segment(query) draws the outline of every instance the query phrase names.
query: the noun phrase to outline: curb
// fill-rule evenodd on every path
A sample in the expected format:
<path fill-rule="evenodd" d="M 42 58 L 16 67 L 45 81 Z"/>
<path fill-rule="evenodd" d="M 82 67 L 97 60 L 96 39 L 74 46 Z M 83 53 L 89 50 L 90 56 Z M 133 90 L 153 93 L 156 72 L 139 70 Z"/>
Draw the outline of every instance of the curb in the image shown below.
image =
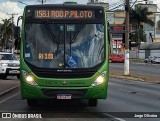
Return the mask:
<path fill-rule="evenodd" d="M 19 88 L 20 85 L 19 84 L 9 89 L 7 89 L 7 90 L 0 93 L 0 97 L 1 97 L 15 90 Z"/>
<path fill-rule="evenodd" d="M 133 77 L 121 76 L 113 75 L 109 75 L 110 77 L 115 78 L 126 79 L 138 81 L 142 81 L 144 82 L 146 81 L 140 78 Z"/>

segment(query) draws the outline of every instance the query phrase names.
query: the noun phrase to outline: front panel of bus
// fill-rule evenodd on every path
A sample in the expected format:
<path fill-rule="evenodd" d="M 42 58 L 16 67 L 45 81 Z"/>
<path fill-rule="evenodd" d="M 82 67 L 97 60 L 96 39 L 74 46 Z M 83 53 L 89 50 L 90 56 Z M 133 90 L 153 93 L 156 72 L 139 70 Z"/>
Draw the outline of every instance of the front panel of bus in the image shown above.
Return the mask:
<path fill-rule="evenodd" d="M 55 6 L 50 5 L 46 6 L 41 5 L 39 6 L 28 6 L 25 8 L 22 37 L 21 56 L 21 94 L 23 99 L 61 98 L 64 98 L 64 94 L 65 96 L 71 99 L 76 98 L 101 99 L 106 98 L 108 83 L 108 57 L 106 37 L 106 27 L 105 14 L 102 7 L 96 7 L 84 5 L 53 5 Z"/>

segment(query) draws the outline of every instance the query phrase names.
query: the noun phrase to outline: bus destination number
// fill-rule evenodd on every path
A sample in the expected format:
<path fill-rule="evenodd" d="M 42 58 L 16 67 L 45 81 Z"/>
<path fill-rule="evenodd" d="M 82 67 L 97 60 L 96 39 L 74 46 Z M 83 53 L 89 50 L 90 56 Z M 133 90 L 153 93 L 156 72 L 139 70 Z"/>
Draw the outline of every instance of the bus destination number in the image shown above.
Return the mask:
<path fill-rule="evenodd" d="M 44 19 L 46 18 L 51 19 L 93 19 L 95 17 L 94 12 L 95 11 L 87 10 L 35 10 L 35 18 L 41 19 L 45 18 Z"/>
<path fill-rule="evenodd" d="M 43 60 L 41 59 L 51 60 L 55 57 L 54 56 L 52 53 L 39 53 L 38 55 L 38 59 Z"/>

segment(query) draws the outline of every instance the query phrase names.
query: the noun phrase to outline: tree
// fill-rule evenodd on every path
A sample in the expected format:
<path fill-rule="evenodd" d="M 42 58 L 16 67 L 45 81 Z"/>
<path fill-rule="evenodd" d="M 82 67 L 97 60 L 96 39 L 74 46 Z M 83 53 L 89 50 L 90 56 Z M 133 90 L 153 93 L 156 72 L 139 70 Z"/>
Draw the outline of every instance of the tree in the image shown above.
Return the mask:
<path fill-rule="evenodd" d="M 134 11 L 133 8 L 130 12 L 130 22 L 134 27 L 136 31 L 134 33 L 134 37 L 133 37 L 135 42 L 137 42 L 138 48 L 139 49 L 141 41 L 146 41 L 145 34 L 143 30 L 143 23 L 150 24 L 148 25 L 154 26 L 154 22 L 150 19 L 149 20 L 148 16 L 153 14 L 153 13 L 148 11 L 148 8 L 144 7 L 144 8 L 140 6 L 136 5 Z"/>
<path fill-rule="evenodd" d="M 4 41 L 2 43 L 3 47 L 6 47 L 6 45 L 9 39 L 12 34 L 12 25 L 11 18 L 9 19 L 4 19 L 2 20 L 3 24 L 2 23 L 1 29 Z"/>

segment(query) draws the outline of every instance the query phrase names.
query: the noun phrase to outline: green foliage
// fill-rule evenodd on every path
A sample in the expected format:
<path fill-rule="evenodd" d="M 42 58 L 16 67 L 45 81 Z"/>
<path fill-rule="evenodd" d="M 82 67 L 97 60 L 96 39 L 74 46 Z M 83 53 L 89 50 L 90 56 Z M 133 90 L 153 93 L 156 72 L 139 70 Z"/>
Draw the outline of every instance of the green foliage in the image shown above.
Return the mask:
<path fill-rule="evenodd" d="M 135 6 L 135 7 L 134 11 L 133 8 L 130 12 L 130 23 L 132 23 L 134 25 L 138 28 L 139 28 L 141 23 L 145 23 L 150 25 L 153 26 L 154 26 L 154 22 L 150 19 L 149 20 L 148 16 L 153 14 L 153 13 L 148 11 L 148 8 L 144 7 L 146 8 L 142 8 L 141 6 Z"/>
<path fill-rule="evenodd" d="M 11 19 L 3 19 L 2 21 L 3 23 L 1 27 L 1 30 L 3 34 L 11 35 L 12 33 L 12 24 Z"/>
<path fill-rule="evenodd" d="M 1 40 L 1 44 L 3 45 L 7 43 L 9 39 L 9 38 L 12 34 L 12 22 L 11 18 L 9 19 L 4 19 L 2 20 L 3 24 L 2 22 L 0 29 L 2 30 L 0 30 L 2 35 L 3 35 L 3 40 Z M 15 26 L 14 24 L 13 26 Z"/>
<path fill-rule="evenodd" d="M 130 12 L 130 23 L 134 26 L 132 27 L 136 30 L 135 31 L 131 33 L 133 34 L 132 41 L 139 43 L 138 44 L 138 48 L 140 44 L 140 42 L 145 42 L 146 40 L 146 36 L 143 30 L 143 26 L 142 23 L 148 24 L 152 26 L 154 26 L 155 23 L 150 19 L 149 20 L 148 16 L 153 14 L 153 13 L 148 11 L 148 8 L 144 7 L 146 8 L 142 8 L 142 7 L 137 5 L 133 11 L 133 8 Z"/>

